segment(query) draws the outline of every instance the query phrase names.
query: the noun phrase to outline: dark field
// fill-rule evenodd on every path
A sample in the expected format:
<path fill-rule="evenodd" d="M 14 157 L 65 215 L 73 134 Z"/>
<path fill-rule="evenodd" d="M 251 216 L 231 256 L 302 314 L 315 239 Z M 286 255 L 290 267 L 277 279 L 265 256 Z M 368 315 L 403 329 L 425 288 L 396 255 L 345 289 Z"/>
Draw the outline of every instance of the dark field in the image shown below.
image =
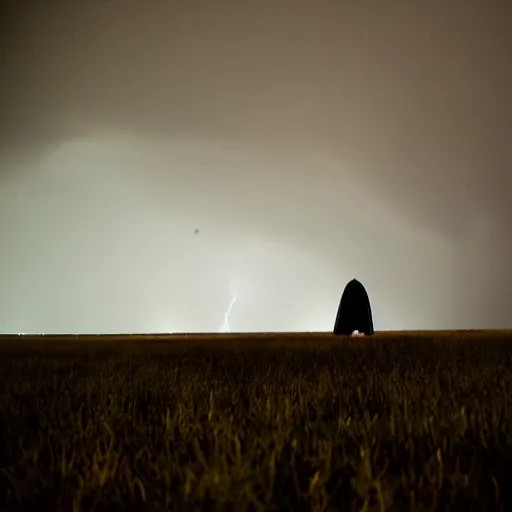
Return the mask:
<path fill-rule="evenodd" d="M 408 333 L 381 333 L 372 338 L 353 339 L 311 334 L 106 338 L 0 338 L 0 510 L 319 510 L 508 510 L 512 503 L 512 333 L 500 332 Z"/>

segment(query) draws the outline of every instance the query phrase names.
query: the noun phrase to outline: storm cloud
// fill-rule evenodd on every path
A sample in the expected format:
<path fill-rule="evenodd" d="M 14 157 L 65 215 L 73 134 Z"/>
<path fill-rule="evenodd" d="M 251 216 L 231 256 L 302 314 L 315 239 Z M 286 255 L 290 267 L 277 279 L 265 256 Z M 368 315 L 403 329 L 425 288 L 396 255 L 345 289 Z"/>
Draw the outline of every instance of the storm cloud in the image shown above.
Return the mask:
<path fill-rule="evenodd" d="M 512 9 L 506 2 L 435 2 L 236 1 L 232 0 L 4 2 L 1 25 L 2 115 L 0 119 L 0 331 L 33 332 L 216 331 L 234 292 L 238 296 L 229 321 L 234 331 L 331 330 L 342 289 L 353 276 L 362 281 L 370 294 L 376 329 L 511 327 L 512 273 L 509 267 L 512 176 L 510 149 L 512 69 L 510 58 Z"/>

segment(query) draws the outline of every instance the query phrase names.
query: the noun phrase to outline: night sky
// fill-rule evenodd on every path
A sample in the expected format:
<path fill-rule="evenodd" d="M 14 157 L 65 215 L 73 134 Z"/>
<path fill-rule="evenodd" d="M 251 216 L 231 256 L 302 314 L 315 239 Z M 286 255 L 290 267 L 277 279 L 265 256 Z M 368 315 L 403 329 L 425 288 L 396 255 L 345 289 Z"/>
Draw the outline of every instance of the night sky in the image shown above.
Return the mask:
<path fill-rule="evenodd" d="M 343 287 L 354 276 L 365 285 L 371 301 L 376 329 L 512 328 L 511 207 L 512 181 L 512 3 L 504 0 L 345 1 L 341 0 L 109 0 L 24 1 L 2 0 L 0 13 L 0 332 L 216 332 L 223 327 L 224 313 L 236 295 L 228 322 L 231 331 L 331 331 Z"/>

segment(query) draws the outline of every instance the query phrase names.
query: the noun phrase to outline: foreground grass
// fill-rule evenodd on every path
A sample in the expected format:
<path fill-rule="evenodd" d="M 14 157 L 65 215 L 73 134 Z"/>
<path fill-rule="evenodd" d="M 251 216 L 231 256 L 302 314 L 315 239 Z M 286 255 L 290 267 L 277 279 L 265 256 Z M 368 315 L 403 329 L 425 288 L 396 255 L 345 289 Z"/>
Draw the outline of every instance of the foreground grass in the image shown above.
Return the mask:
<path fill-rule="evenodd" d="M 144 352 L 96 345 L 94 350 L 54 351 L 0 343 L 0 510 L 240 510 L 502 510 L 510 506 L 512 489 L 512 345 L 507 336 L 456 336 L 388 337 L 360 340 L 319 340 L 320 349 L 314 343 L 249 345 L 247 349 L 185 345 Z"/>

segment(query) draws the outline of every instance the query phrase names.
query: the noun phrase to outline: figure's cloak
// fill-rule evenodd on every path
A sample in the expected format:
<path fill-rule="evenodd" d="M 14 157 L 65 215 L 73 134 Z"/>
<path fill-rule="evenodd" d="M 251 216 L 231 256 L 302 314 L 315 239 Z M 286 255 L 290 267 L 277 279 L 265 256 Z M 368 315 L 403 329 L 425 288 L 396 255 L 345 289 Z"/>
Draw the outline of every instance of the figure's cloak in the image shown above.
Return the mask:
<path fill-rule="evenodd" d="M 346 286 L 342 295 L 339 306 L 334 327 L 334 334 L 343 335 L 350 335 L 355 329 L 366 335 L 372 335 L 374 332 L 372 314 L 368 295 L 363 285 L 354 278 Z"/>

